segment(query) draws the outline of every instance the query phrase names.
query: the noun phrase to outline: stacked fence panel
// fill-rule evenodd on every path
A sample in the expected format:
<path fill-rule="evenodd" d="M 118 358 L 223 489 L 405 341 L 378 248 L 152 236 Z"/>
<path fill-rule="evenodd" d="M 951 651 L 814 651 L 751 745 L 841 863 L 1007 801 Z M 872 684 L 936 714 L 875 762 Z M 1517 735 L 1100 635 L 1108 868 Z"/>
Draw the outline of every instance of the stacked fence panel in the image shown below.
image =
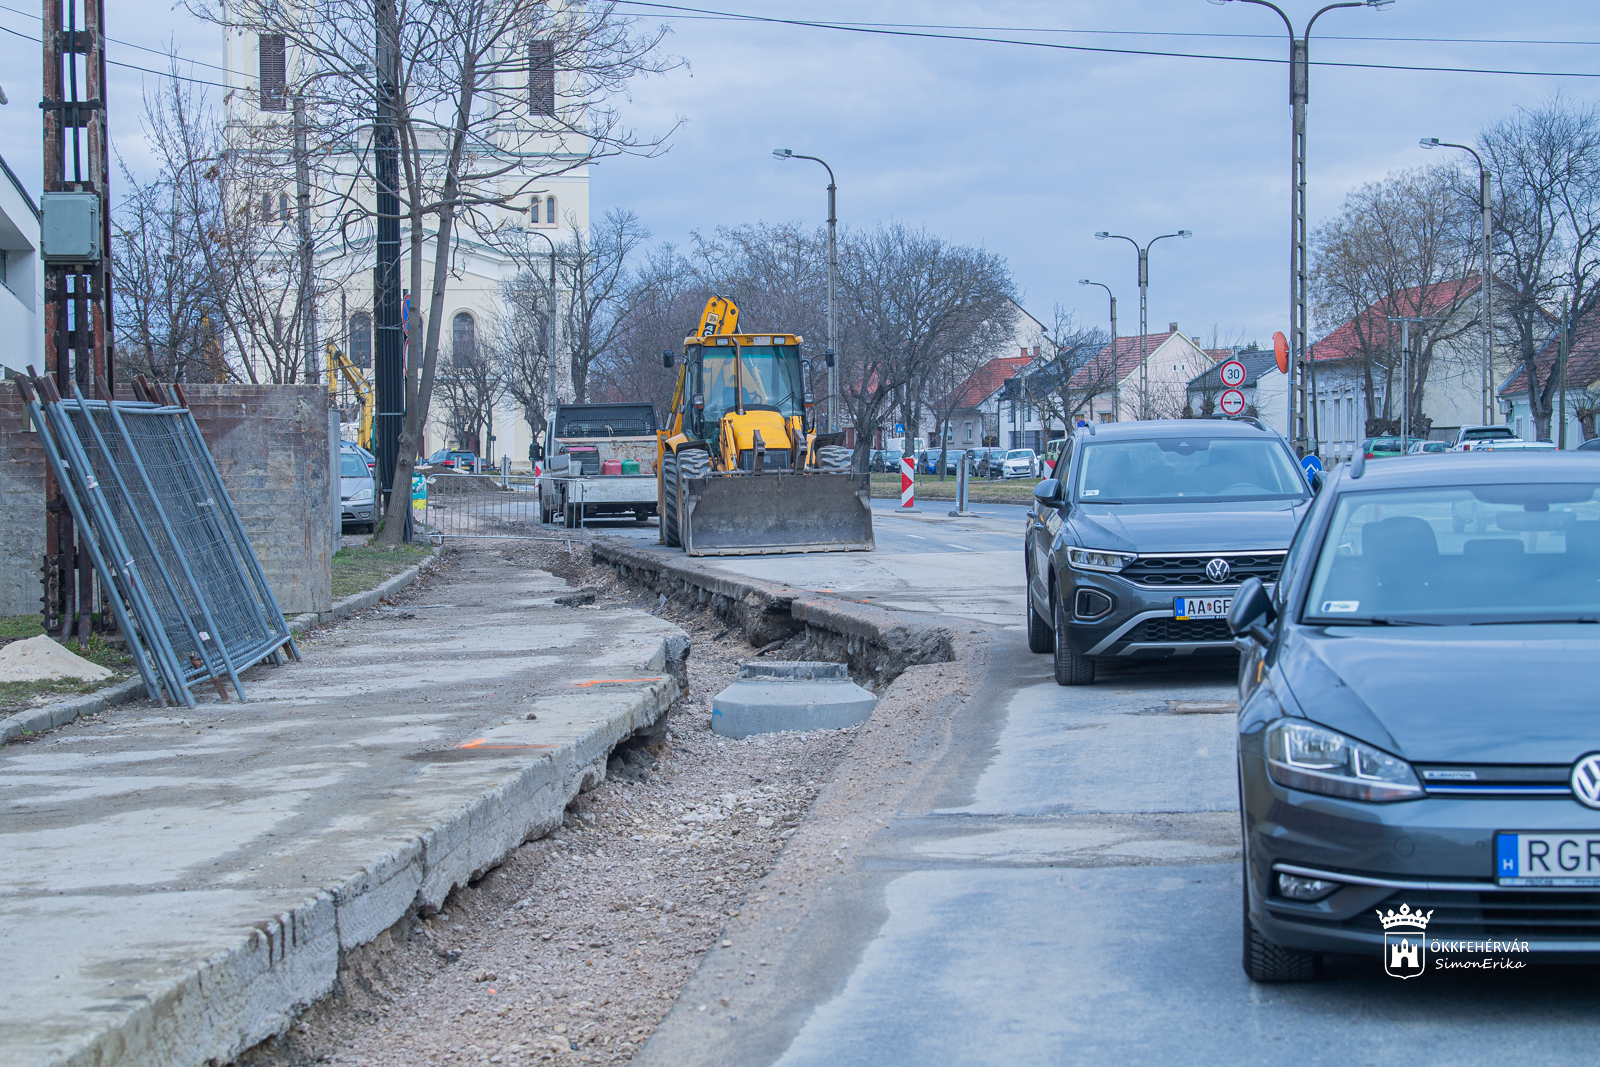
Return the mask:
<path fill-rule="evenodd" d="M 47 453 L 70 507 L 92 527 L 97 570 L 112 599 L 138 622 L 129 639 L 148 689 L 155 697 L 152 674 L 157 675 L 166 694 L 193 705 L 192 684 L 206 679 L 231 681 L 241 699 L 246 699 L 238 672 L 282 649 L 297 657 L 295 645 L 192 415 L 186 408 L 154 403 L 61 399 L 48 379 L 36 379 L 23 395 L 46 437 Z"/>

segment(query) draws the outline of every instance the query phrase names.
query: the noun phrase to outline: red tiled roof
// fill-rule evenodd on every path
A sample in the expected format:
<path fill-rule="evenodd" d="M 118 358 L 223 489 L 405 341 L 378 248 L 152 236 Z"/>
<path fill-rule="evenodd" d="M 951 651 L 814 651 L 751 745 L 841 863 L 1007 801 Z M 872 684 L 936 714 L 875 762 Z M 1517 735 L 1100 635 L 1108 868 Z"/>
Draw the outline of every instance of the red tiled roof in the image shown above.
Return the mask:
<path fill-rule="evenodd" d="M 1452 302 L 1460 302 L 1478 291 L 1479 279 L 1475 276 L 1469 279 L 1438 283 L 1423 298 L 1420 286 L 1398 290 L 1387 298 L 1371 305 L 1359 315 L 1347 321 L 1311 345 L 1312 358 L 1319 363 L 1360 357 L 1362 347 L 1362 334 L 1366 336 L 1368 345 L 1392 343 L 1398 348 L 1402 324 L 1388 322 L 1387 317 L 1392 314 L 1426 315 L 1430 312 L 1449 307 Z"/>
<path fill-rule="evenodd" d="M 1568 356 L 1566 377 L 1568 390 L 1586 389 L 1600 377 L 1600 322 L 1592 316 L 1581 320 L 1573 332 L 1572 348 Z M 1559 335 L 1547 340 L 1536 353 L 1535 364 L 1539 383 L 1547 382 L 1552 369 L 1559 357 Z M 1498 391 L 1502 395 L 1526 394 L 1525 364 L 1518 361 L 1515 371 Z"/>
<path fill-rule="evenodd" d="M 972 373 L 960 387 L 955 410 L 975 408 L 1001 388 L 1004 382 L 1031 362 L 1031 357 L 1002 357 L 991 360 Z"/>
<path fill-rule="evenodd" d="M 1141 336 L 1136 335 L 1116 337 L 1115 352 L 1116 363 L 1115 380 L 1119 383 L 1138 370 L 1141 360 Z M 1073 387 L 1086 387 L 1105 375 L 1107 365 L 1112 356 L 1112 346 L 1107 343 L 1096 356 L 1086 362 L 1073 376 L 1072 383 Z M 1162 333 L 1146 335 L 1148 342 L 1143 354 L 1153 353 L 1178 331 L 1167 331 Z M 1214 362 L 1224 356 L 1231 356 L 1231 350 L 1220 350 L 1216 353 L 1208 350 L 1200 350 Z"/>

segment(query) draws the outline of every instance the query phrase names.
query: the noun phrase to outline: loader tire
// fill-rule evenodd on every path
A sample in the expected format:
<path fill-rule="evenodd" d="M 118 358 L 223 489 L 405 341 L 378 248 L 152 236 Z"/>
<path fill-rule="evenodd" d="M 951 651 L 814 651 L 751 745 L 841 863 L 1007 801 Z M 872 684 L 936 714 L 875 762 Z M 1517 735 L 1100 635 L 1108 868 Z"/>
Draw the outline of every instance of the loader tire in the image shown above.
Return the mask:
<path fill-rule="evenodd" d="M 709 477 L 711 465 L 709 453 L 699 449 L 687 449 L 677 453 L 678 467 L 678 494 L 681 499 L 686 497 L 687 481 L 694 479 L 703 479 Z M 678 536 L 680 544 L 687 547 L 689 540 L 683 527 L 682 521 L 679 521 Z M 687 518 L 686 510 L 682 517 Z"/>
<path fill-rule="evenodd" d="M 681 540 L 679 535 L 677 502 L 678 492 L 678 462 L 676 454 L 668 453 L 662 459 L 662 476 L 664 492 L 664 507 L 660 520 L 660 525 L 664 543 L 670 547 L 681 547 Z"/>
<path fill-rule="evenodd" d="M 846 473 L 850 472 L 853 455 L 852 450 L 841 446 L 820 446 L 816 451 L 817 469 L 825 473 Z"/>

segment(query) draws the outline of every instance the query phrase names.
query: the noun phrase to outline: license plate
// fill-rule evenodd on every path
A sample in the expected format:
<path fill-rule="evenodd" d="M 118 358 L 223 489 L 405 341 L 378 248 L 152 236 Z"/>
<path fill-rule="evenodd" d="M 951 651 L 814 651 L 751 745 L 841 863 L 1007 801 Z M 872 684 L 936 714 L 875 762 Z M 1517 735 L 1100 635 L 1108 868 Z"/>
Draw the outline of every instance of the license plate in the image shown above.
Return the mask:
<path fill-rule="evenodd" d="M 1507 886 L 1600 886 L 1600 832 L 1580 831 L 1576 832 L 1501 832 L 1496 835 L 1497 883 Z"/>
<path fill-rule="evenodd" d="M 1177 597 L 1174 602 L 1174 617 L 1179 620 L 1225 618 L 1232 601 L 1231 597 Z"/>

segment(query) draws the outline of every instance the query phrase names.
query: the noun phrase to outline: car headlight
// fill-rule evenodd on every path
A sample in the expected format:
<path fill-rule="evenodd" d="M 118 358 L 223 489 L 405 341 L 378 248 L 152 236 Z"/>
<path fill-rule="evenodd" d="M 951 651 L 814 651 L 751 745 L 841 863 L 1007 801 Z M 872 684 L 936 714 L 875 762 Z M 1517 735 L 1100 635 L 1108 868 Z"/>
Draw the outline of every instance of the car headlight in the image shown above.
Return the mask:
<path fill-rule="evenodd" d="M 1067 550 L 1069 565 L 1075 569 L 1090 571 L 1116 573 L 1137 557 L 1133 554 L 1072 547 Z"/>
<path fill-rule="evenodd" d="M 367 502 L 373 498 L 373 491 L 370 484 L 362 487 L 354 492 L 349 499 L 352 503 Z"/>
<path fill-rule="evenodd" d="M 1405 800 L 1421 797 L 1425 792 L 1408 762 L 1319 725 L 1282 718 L 1267 729 L 1268 774 L 1279 785 L 1316 793 L 1372 802 Z"/>

